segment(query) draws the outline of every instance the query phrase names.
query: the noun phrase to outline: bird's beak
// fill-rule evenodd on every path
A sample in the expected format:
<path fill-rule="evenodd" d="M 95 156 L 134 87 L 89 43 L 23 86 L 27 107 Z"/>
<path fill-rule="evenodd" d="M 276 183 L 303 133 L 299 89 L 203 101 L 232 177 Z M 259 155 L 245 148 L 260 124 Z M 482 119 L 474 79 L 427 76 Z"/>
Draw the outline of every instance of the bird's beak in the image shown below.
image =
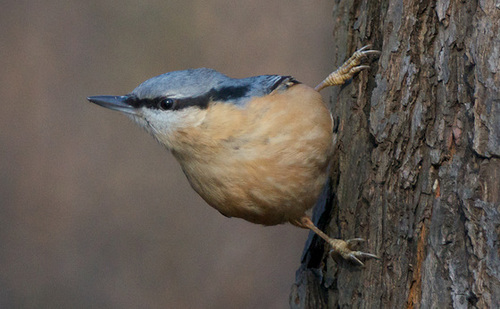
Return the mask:
<path fill-rule="evenodd" d="M 92 96 L 87 98 L 87 100 L 103 107 L 131 114 L 135 114 L 135 108 L 127 102 L 130 96 Z"/>

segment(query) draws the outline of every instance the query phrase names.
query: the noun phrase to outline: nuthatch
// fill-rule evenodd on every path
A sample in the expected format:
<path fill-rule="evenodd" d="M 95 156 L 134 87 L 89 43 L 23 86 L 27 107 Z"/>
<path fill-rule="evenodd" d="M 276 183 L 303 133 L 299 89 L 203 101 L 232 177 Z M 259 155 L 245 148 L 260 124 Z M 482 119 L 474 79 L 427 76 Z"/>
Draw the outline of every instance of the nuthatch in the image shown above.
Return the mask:
<path fill-rule="evenodd" d="M 206 202 L 227 217 L 238 217 L 257 224 L 274 225 L 289 222 L 299 227 L 311 229 L 333 247 L 332 251 L 346 259 L 363 266 L 360 258 L 378 258 L 371 254 L 352 250 L 352 245 L 360 239 L 346 241 L 330 238 L 315 226 L 306 211 L 313 207 L 328 176 L 328 169 L 333 149 L 333 122 L 329 110 L 318 91 L 329 86 L 342 84 L 356 73 L 368 67 L 360 63 L 366 55 L 379 53 L 365 46 L 353 54 L 353 56 L 314 89 L 299 82 L 290 76 L 265 75 L 239 79 L 230 78 L 214 70 L 205 68 L 171 72 L 151 78 L 140 85 L 129 94 L 122 96 L 92 96 L 87 99 L 98 105 L 125 113 L 152 135 L 161 144 L 171 151 L 180 164 L 192 187 Z"/>

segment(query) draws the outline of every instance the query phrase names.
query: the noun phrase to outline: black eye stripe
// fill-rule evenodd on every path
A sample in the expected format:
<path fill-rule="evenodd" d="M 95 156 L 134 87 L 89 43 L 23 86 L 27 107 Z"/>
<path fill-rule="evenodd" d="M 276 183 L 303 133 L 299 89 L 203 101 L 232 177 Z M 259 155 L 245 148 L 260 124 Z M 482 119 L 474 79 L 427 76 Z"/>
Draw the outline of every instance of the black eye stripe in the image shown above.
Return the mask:
<path fill-rule="evenodd" d="M 158 99 L 139 99 L 135 96 L 131 95 L 129 95 L 129 97 L 126 101 L 126 103 L 134 107 L 135 108 L 139 108 L 143 107 L 150 108 L 156 108 L 158 104 Z M 159 98 L 162 99 L 164 98 Z"/>
<path fill-rule="evenodd" d="M 223 101 L 236 100 L 245 96 L 246 96 L 250 89 L 250 87 L 248 86 L 226 86 L 228 87 L 223 87 L 217 90 L 213 89 L 209 92 L 213 101 Z"/>
<path fill-rule="evenodd" d="M 199 97 L 180 99 L 175 99 L 164 97 L 157 98 L 151 99 L 139 99 L 135 97 L 130 97 L 126 102 L 135 108 L 142 108 L 168 110 L 178 110 L 192 106 L 197 106 L 201 108 L 207 108 L 210 101 L 210 96 L 201 96 Z"/>
<path fill-rule="evenodd" d="M 225 101 L 236 100 L 246 95 L 250 89 L 249 86 L 242 86 L 236 87 L 233 86 L 229 87 L 223 87 L 219 89 L 213 89 L 203 95 L 197 97 L 177 99 L 165 97 L 150 99 L 139 99 L 132 94 L 126 102 L 135 108 L 139 108 L 143 107 L 152 109 L 173 110 L 178 110 L 194 106 L 204 109 L 208 107 L 210 101 Z"/>

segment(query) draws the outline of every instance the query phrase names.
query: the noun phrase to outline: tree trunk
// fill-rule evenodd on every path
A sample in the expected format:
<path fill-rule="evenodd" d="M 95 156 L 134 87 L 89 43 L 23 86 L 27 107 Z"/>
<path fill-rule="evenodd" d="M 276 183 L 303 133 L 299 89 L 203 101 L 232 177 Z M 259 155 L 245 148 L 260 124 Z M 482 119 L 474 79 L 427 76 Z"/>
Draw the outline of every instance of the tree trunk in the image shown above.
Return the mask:
<path fill-rule="evenodd" d="M 331 107 L 334 118 L 338 120 L 337 153 L 332 172 L 331 195 L 327 191 L 320 200 L 314 215 L 317 224 L 332 237 L 347 239 L 358 237 L 368 240 L 359 250 L 379 255 L 382 260 L 368 260 L 363 268 L 343 262 L 336 263 L 328 254 L 329 248 L 314 235 L 308 240 L 290 299 L 291 308 L 497 308 L 500 302 L 500 111 L 500 2 L 491 0 L 475 1 L 417 1 L 413 0 L 359 1 L 336 0 L 334 4 L 333 17 L 334 41 L 336 45 L 335 64 L 339 65 L 358 48 L 367 44 L 382 52 L 379 59 L 372 61 L 370 70 L 359 73 L 350 84 L 332 89 Z"/>

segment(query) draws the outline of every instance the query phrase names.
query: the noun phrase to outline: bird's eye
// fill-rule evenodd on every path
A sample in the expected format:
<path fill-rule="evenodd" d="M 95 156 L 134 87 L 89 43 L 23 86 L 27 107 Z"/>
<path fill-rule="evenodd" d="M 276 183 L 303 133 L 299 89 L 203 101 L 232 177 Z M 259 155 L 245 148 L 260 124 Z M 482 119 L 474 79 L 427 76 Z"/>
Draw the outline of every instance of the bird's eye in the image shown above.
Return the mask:
<path fill-rule="evenodd" d="M 174 102 L 174 100 L 170 98 L 163 98 L 159 103 L 159 108 L 163 110 L 167 110 L 171 109 Z"/>

